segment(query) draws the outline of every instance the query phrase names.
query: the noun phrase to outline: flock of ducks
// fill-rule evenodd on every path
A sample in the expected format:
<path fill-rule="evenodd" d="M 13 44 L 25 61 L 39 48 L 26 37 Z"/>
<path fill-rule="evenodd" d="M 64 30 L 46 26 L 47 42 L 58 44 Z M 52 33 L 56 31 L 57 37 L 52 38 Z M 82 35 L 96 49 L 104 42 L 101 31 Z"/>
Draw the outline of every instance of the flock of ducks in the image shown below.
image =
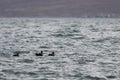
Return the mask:
<path fill-rule="evenodd" d="M 39 52 L 41 53 L 35 53 L 35 56 L 43 56 L 43 51 Z M 55 56 L 55 52 L 51 52 L 53 53 L 48 54 L 48 56 Z M 16 53 L 12 55 L 18 57 L 19 55 L 19 53 Z"/>

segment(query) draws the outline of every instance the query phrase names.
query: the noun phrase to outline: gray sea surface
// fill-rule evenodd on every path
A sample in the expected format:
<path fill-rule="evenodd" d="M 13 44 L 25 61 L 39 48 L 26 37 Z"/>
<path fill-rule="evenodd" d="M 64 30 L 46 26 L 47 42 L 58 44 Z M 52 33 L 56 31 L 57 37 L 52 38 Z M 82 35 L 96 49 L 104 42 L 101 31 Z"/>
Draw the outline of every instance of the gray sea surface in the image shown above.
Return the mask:
<path fill-rule="evenodd" d="M 0 18 L 0 80 L 120 80 L 120 19 L 106 18 L 72 18 L 63 18 L 59 19 L 55 18 Z M 39 53 L 42 49 L 44 51 L 43 56 L 35 56 L 35 53 Z M 18 57 L 12 56 L 17 52 L 21 54 Z M 55 52 L 55 56 L 48 56 L 51 52 Z"/>

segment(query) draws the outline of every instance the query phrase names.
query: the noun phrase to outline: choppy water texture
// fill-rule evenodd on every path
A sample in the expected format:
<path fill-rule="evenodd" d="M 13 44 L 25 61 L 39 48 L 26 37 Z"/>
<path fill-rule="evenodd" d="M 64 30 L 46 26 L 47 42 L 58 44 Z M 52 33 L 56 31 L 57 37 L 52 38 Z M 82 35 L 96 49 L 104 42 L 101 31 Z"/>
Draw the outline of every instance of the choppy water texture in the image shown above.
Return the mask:
<path fill-rule="evenodd" d="M 120 19 L 71 19 L 73 18 L 65 19 L 49 19 L 21 18 L 22 19 L 16 18 L 1 18 L 0 21 L 0 80 L 120 80 Z M 40 57 L 36 56 L 35 55 L 36 52 L 40 52 L 42 49 L 44 52 L 44 56 Z M 16 51 L 20 53 L 20 57 L 14 57 L 12 56 Z M 48 56 L 50 52 L 54 51 L 56 55 L 54 56 Z"/>

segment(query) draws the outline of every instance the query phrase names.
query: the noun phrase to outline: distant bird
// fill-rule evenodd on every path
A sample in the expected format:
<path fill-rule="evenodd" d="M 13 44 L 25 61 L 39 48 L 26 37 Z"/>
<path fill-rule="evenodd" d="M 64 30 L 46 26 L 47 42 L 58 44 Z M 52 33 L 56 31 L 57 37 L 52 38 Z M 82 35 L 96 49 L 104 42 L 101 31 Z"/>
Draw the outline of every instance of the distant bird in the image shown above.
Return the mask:
<path fill-rule="evenodd" d="M 55 52 L 50 53 L 52 54 L 48 54 L 48 56 L 55 56 Z"/>
<path fill-rule="evenodd" d="M 17 53 L 12 56 L 14 56 L 18 57 L 19 55 L 19 53 Z"/>
<path fill-rule="evenodd" d="M 43 56 L 43 51 L 39 52 L 41 53 L 35 53 L 36 56 Z"/>

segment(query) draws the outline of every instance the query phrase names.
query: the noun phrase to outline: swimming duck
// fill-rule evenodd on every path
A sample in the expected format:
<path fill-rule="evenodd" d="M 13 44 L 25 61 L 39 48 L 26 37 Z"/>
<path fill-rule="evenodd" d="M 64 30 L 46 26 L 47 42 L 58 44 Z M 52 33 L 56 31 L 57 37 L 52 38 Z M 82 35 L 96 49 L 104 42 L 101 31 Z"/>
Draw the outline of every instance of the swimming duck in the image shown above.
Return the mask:
<path fill-rule="evenodd" d="M 55 52 L 50 53 L 52 54 L 48 54 L 48 56 L 55 56 Z"/>
<path fill-rule="evenodd" d="M 39 52 L 41 53 L 35 53 L 36 56 L 43 56 L 43 51 Z"/>
<path fill-rule="evenodd" d="M 18 57 L 19 55 L 19 53 L 14 54 L 12 55 Z"/>

